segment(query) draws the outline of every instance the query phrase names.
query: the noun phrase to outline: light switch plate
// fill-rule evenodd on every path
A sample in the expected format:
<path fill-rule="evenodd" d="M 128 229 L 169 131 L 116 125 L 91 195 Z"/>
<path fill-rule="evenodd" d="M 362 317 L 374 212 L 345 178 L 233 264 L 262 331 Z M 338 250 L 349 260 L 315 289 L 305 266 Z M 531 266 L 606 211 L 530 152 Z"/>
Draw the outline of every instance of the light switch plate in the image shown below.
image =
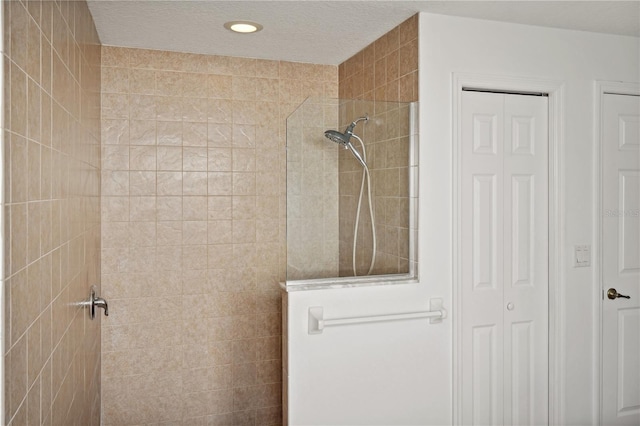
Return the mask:
<path fill-rule="evenodd" d="M 587 267 L 591 266 L 591 254 L 590 245 L 575 245 L 574 248 L 574 267 Z"/>

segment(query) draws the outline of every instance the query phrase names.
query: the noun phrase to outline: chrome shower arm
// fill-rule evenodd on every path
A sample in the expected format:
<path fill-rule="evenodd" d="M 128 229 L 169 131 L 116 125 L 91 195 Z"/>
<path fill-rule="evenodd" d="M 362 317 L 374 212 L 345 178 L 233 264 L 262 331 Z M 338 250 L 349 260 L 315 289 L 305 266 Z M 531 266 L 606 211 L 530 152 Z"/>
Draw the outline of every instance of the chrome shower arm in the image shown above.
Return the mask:
<path fill-rule="evenodd" d="M 361 121 L 368 121 L 369 119 L 368 115 L 367 115 L 360 117 L 355 120 L 349 125 L 345 131 L 345 134 L 352 134 L 353 130 L 357 124 L 358 123 Z"/>

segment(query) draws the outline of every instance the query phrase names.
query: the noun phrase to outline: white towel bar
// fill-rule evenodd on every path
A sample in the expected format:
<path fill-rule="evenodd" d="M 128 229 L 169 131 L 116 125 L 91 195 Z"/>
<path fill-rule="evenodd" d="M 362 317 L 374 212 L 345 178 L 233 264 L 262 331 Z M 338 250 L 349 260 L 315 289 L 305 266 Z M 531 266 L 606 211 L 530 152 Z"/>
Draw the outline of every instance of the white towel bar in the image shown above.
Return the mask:
<path fill-rule="evenodd" d="M 372 315 L 356 317 L 325 319 L 324 316 L 323 307 L 310 307 L 308 311 L 308 334 L 321 334 L 326 327 L 369 323 L 428 318 L 430 324 L 440 323 L 447 316 L 447 312 L 442 306 L 442 299 L 430 299 L 430 311 L 413 312 L 393 314 Z"/>

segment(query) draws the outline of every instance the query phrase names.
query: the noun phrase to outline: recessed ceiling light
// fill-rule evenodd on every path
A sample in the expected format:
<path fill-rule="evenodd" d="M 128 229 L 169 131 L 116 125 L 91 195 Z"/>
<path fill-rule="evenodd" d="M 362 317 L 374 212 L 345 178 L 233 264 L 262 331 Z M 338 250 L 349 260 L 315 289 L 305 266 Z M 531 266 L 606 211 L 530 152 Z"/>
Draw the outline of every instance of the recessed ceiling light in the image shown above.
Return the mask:
<path fill-rule="evenodd" d="M 248 21 L 231 21 L 224 23 L 224 27 L 232 31 L 240 33 L 250 33 L 257 32 L 262 30 L 263 26 L 257 23 L 252 22 Z"/>

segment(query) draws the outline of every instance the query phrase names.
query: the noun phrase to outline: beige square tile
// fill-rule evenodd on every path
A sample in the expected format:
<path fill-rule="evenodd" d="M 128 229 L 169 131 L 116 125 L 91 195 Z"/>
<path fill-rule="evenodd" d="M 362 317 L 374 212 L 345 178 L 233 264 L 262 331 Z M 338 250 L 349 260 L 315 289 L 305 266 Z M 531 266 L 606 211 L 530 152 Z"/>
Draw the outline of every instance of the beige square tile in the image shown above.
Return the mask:
<path fill-rule="evenodd" d="M 199 171 L 206 172 L 208 165 L 208 157 L 207 148 L 188 148 L 184 147 L 183 150 L 183 171 Z"/>
<path fill-rule="evenodd" d="M 108 46 L 101 46 L 101 58 L 103 67 L 129 67 L 129 59 L 130 49 Z M 43 6 L 43 17 L 45 14 Z"/>
<path fill-rule="evenodd" d="M 170 221 L 174 220 L 178 221 L 182 220 L 182 196 L 158 196 L 156 200 L 157 204 L 157 220 L 160 221 L 167 220 L 165 221 Z"/>
<path fill-rule="evenodd" d="M 208 139 L 207 137 L 209 147 L 232 147 L 233 137 L 232 126 L 229 124 L 225 124 L 209 123 L 208 126 Z"/>
<path fill-rule="evenodd" d="M 129 68 L 129 87 L 130 93 L 134 94 L 155 95 L 155 72 L 150 70 L 142 69 Z"/>
<path fill-rule="evenodd" d="M 229 172 L 208 172 L 208 195 L 231 195 L 233 192 L 233 174 Z"/>
<path fill-rule="evenodd" d="M 170 121 L 182 121 L 182 115 L 183 105 L 181 97 L 163 96 L 157 96 L 154 98 L 155 102 L 155 111 L 157 120 Z"/>
<path fill-rule="evenodd" d="M 210 99 L 208 103 L 208 123 L 224 124 L 231 123 L 233 115 L 233 105 L 232 101 L 225 99 Z"/>
<path fill-rule="evenodd" d="M 183 220 L 207 220 L 207 197 L 195 196 L 184 196 L 183 199 Z"/>
<path fill-rule="evenodd" d="M 250 101 L 256 99 L 256 80 L 255 78 L 236 76 L 232 76 L 232 98 L 235 100 L 245 100 Z"/>
<path fill-rule="evenodd" d="M 251 172 L 255 171 L 256 165 L 256 149 L 233 149 L 232 156 L 232 170 L 235 172 Z"/>
<path fill-rule="evenodd" d="M 122 247 L 128 247 L 130 243 L 129 232 L 129 222 L 111 222 L 103 225 L 104 235 L 102 239 L 102 243 L 103 247 L 107 248 Z"/>
<path fill-rule="evenodd" d="M 226 75 L 211 74 L 207 76 L 207 83 L 206 87 L 207 89 L 207 94 L 209 98 L 220 99 L 231 99 L 232 89 L 232 76 Z"/>
<path fill-rule="evenodd" d="M 101 197 L 101 203 L 102 219 L 103 223 L 119 221 L 125 221 L 129 220 L 129 197 L 123 196 L 125 197 Z"/>
<path fill-rule="evenodd" d="M 207 270 L 207 245 L 184 245 L 183 248 L 183 267 L 188 270 L 190 269 Z"/>
<path fill-rule="evenodd" d="M 175 172 L 166 172 L 157 172 L 157 195 L 162 196 L 179 196 L 183 194 L 182 183 L 182 172 L 177 171 Z"/>
<path fill-rule="evenodd" d="M 120 126 L 113 131 L 118 131 L 122 133 L 120 139 L 124 145 L 130 140 L 131 145 L 156 145 L 156 122 L 152 120 L 131 120 L 130 124 L 127 122 L 116 123 Z M 109 134 L 104 137 L 109 139 Z"/>
<path fill-rule="evenodd" d="M 278 184 L 279 182 L 279 177 L 278 173 L 258 172 L 260 173 L 256 173 L 256 193 L 263 196 L 278 195 L 281 191 Z"/>
<path fill-rule="evenodd" d="M 178 72 L 166 71 L 156 71 L 155 76 L 156 94 L 163 96 L 179 97 L 183 95 L 183 74 Z"/>
<path fill-rule="evenodd" d="M 157 166 L 156 165 L 157 152 L 155 146 L 131 146 L 129 149 L 129 170 L 138 170 L 155 171 Z"/>
<path fill-rule="evenodd" d="M 234 387 L 251 386 L 256 384 L 258 372 L 256 363 L 245 363 L 243 364 L 236 364 L 232 365 L 233 385 Z"/>
<path fill-rule="evenodd" d="M 183 195 L 207 195 L 208 181 L 208 177 L 207 172 L 183 172 Z"/>
<path fill-rule="evenodd" d="M 150 196 L 131 196 L 129 202 L 130 200 L 130 215 L 128 219 L 131 221 L 152 221 L 156 220 L 156 197 Z"/>
<path fill-rule="evenodd" d="M 131 94 L 129 97 L 130 105 L 130 115 L 131 119 L 142 120 L 152 120 L 156 118 L 156 99 L 154 96 L 148 95 Z M 118 95 L 109 95 L 112 96 L 120 96 Z"/>
<path fill-rule="evenodd" d="M 229 220 L 216 220 L 214 221 L 209 221 L 208 230 L 208 244 L 227 244 L 232 242 L 232 222 Z"/>
<path fill-rule="evenodd" d="M 233 187 L 232 187 L 234 195 L 256 195 L 256 175 L 252 173 L 238 173 L 234 172 L 233 175 Z"/>
<path fill-rule="evenodd" d="M 158 246 L 176 246 L 182 244 L 182 235 L 183 229 L 181 221 L 157 221 L 157 242 Z"/>
<path fill-rule="evenodd" d="M 232 150 L 228 148 L 209 148 L 207 152 L 208 171 L 212 172 L 227 171 L 232 171 Z"/>
<path fill-rule="evenodd" d="M 246 101 L 242 100 L 234 100 L 232 103 L 232 118 L 234 124 L 256 124 L 256 109 L 255 102 Z"/>
<path fill-rule="evenodd" d="M 157 144 L 159 145 L 182 146 L 182 123 L 174 121 L 157 121 Z"/>
<path fill-rule="evenodd" d="M 183 152 L 182 148 L 178 147 L 168 146 L 159 146 L 157 149 L 157 170 L 168 171 L 182 171 L 183 156 Z"/>
<path fill-rule="evenodd" d="M 260 101 L 277 102 L 279 99 L 279 84 L 277 78 L 261 78 L 256 80 L 256 92 L 255 96 L 256 100 Z"/>
<path fill-rule="evenodd" d="M 129 171 L 110 171 L 106 170 L 102 172 L 102 195 L 107 196 L 123 196 L 129 194 Z"/>
<path fill-rule="evenodd" d="M 130 182 L 129 186 L 131 195 L 135 195 L 146 196 L 156 195 L 156 171 L 133 171 L 129 173 L 129 178 Z"/>
<path fill-rule="evenodd" d="M 115 145 L 104 145 L 102 148 L 102 166 L 103 170 L 110 170 L 114 171 L 118 170 L 122 171 L 129 170 L 129 148 L 125 146 Z"/>
<path fill-rule="evenodd" d="M 129 93 L 129 72 L 128 68 L 112 67 L 106 67 L 101 70 L 102 81 L 101 86 L 102 93 Z"/>
<path fill-rule="evenodd" d="M 131 240 L 131 247 L 154 247 L 156 244 L 156 222 L 129 222 L 128 230 Z"/>
<path fill-rule="evenodd" d="M 232 196 L 208 196 L 208 211 L 207 216 L 209 220 L 217 220 L 232 219 Z"/>
<path fill-rule="evenodd" d="M 208 81 L 208 75 L 203 73 L 185 73 L 182 75 L 183 85 L 183 96 L 187 97 L 196 98 L 207 97 L 207 91 L 206 89 Z"/>
<path fill-rule="evenodd" d="M 183 221 L 183 235 L 184 243 L 188 245 L 200 245 L 207 244 L 207 221 Z"/>
<path fill-rule="evenodd" d="M 252 148 L 256 146 L 256 126 L 243 124 L 238 125 L 233 125 L 233 141 L 232 143 L 233 147 L 242 148 Z"/>
<path fill-rule="evenodd" d="M 256 224 L 255 220 L 233 220 L 233 243 L 235 244 L 254 243 L 256 240 Z"/>
<path fill-rule="evenodd" d="M 208 144 L 208 134 L 207 136 L 208 127 L 205 116 L 205 122 L 183 122 L 183 146 L 206 147 Z"/>
<path fill-rule="evenodd" d="M 240 220 L 255 219 L 257 215 L 257 211 L 256 196 L 233 196 L 232 201 L 232 206 L 233 210 L 232 215 L 233 219 Z"/>
<path fill-rule="evenodd" d="M 184 121 L 206 123 L 208 119 L 208 115 L 209 101 L 205 98 L 201 98 L 192 97 L 188 98 L 182 98 L 182 118 Z"/>

